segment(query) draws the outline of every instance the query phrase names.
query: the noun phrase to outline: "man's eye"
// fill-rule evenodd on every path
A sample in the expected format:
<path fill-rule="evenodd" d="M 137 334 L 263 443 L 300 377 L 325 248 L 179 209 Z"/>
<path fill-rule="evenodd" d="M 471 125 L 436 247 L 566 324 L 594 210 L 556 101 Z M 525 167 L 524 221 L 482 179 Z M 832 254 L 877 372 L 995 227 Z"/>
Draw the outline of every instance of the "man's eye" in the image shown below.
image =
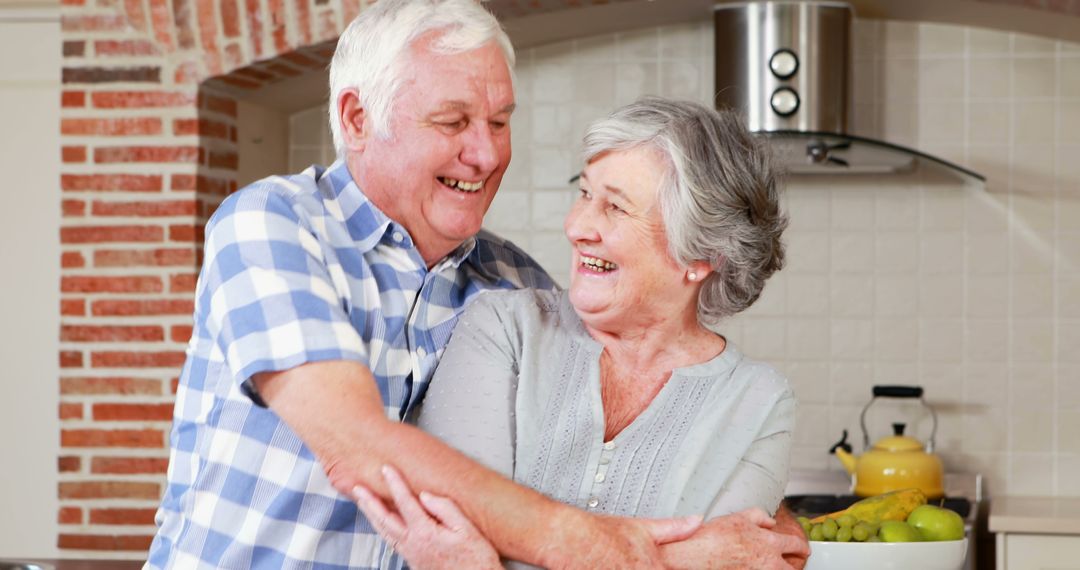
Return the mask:
<path fill-rule="evenodd" d="M 448 130 L 459 130 L 464 129 L 467 123 L 465 119 L 457 119 L 459 120 L 447 121 L 443 121 L 438 124 Z"/>
<path fill-rule="evenodd" d="M 508 125 L 508 123 L 504 121 L 491 121 L 489 123 L 492 130 L 498 132 L 504 130 Z"/>
<path fill-rule="evenodd" d="M 617 213 L 625 213 L 625 210 L 618 205 L 613 203 L 611 203 L 608 208 Z"/>

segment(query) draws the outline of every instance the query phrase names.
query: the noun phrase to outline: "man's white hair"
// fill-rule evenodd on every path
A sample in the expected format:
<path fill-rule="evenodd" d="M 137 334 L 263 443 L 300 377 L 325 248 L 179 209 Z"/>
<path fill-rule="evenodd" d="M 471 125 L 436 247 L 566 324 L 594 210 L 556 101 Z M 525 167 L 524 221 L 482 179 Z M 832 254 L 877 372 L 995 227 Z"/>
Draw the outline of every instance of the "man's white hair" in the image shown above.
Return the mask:
<path fill-rule="evenodd" d="M 494 40 L 502 50 L 511 74 L 516 59 L 509 39 L 494 16 L 475 0 L 379 0 L 355 18 L 340 37 L 330 67 L 329 123 L 338 157 L 344 157 L 345 149 L 338 112 L 339 97 L 344 90 L 354 88 L 358 90 L 361 102 L 373 125 L 377 136 L 384 139 L 390 136 L 390 119 L 396 94 L 400 86 L 402 74 L 408 61 L 408 51 L 413 42 L 426 33 L 437 31 L 442 32 L 431 44 L 431 51 L 448 55 L 472 51 Z"/>

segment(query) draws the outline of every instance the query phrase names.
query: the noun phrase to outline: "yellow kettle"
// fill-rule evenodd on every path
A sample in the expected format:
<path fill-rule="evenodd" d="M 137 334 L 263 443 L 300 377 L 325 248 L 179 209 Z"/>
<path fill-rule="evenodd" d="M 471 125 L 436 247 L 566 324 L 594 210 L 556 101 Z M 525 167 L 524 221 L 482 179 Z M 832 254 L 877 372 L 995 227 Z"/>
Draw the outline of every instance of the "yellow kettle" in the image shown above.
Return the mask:
<path fill-rule="evenodd" d="M 864 407 L 860 416 L 860 424 L 863 434 L 865 452 L 859 457 L 852 455 L 850 446 L 846 441 L 848 431 L 844 431 L 842 440 L 830 449 L 852 476 L 855 495 L 865 497 L 901 489 L 918 488 L 930 499 L 943 497 L 943 463 L 933 450 L 937 426 L 936 412 L 922 399 L 923 388 L 916 386 L 873 386 L 874 398 Z M 883 438 L 870 447 L 865 421 L 866 411 L 878 397 L 917 398 L 929 409 L 933 420 L 933 427 L 929 444 L 925 446 L 915 438 L 903 434 L 906 423 L 892 423 L 894 435 Z"/>

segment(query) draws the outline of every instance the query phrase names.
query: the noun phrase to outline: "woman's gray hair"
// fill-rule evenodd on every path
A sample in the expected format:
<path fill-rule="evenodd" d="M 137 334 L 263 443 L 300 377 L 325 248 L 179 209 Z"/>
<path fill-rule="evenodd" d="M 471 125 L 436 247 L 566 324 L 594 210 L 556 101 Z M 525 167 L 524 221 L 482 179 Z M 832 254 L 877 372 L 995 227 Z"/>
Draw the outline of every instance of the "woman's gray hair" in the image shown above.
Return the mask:
<path fill-rule="evenodd" d="M 717 111 L 698 103 L 649 97 L 618 109 L 609 116 L 590 125 L 584 139 L 583 155 L 586 164 L 604 153 L 651 146 L 662 154 L 668 165 L 657 193 L 671 256 L 682 265 L 706 260 L 714 271 L 705 279 L 698 300 L 698 320 L 713 329 L 722 319 L 748 308 L 759 296 L 767 279 L 783 266 L 784 252 L 781 236 L 789 221 L 780 208 L 780 176 L 764 143 L 750 134 L 735 111 Z"/>
<path fill-rule="evenodd" d="M 337 109 L 339 98 L 345 89 L 357 88 L 363 105 L 370 116 L 377 135 L 384 139 L 390 136 L 389 127 L 394 99 L 401 82 L 401 76 L 408 62 L 408 51 L 412 43 L 427 32 L 438 31 L 443 32 L 431 45 L 432 52 L 449 55 L 471 51 L 494 41 L 501 48 L 512 77 L 515 58 L 514 51 L 509 39 L 494 16 L 475 0 L 380 0 L 362 11 L 340 36 L 330 67 L 329 121 L 335 148 L 339 157 L 344 157 L 344 144 Z"/>

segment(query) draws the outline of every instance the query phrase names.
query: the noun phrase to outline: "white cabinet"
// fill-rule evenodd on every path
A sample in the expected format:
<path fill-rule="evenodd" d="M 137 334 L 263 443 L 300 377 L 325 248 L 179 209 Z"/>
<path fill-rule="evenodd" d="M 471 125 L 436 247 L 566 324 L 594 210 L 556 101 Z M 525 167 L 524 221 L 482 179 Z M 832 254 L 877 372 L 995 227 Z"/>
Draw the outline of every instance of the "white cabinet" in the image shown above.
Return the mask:
<path fill-rule="evenodd" d="M 989 531 L 996 533 L 996 570 L 1080 570 L 1080 499 L 1072 498 L 1037 497 L 998 497 L 990 501 Z"/>
<path fill-rule="evenodd" d="M 1026 534 L 998 533 L 996 538 L 997 550 L 997 570 L 1080 570 L 1080 536 L 1066 535 Z"/>

